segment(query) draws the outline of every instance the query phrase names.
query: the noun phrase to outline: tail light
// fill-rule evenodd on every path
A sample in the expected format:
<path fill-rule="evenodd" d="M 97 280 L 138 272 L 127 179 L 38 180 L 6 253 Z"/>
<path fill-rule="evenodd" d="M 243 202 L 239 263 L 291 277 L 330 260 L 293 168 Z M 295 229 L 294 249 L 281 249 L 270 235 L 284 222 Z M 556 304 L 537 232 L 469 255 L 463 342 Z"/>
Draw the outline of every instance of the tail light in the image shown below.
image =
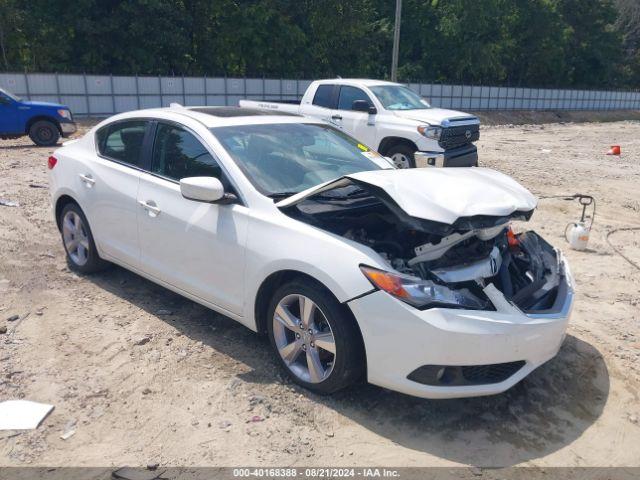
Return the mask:
<path fill-rule="evenodd" d="M 58 161 L 54 156 L 50 156 L 48 159 L 47 164 L 49 170 L 53 169 L 56 165 Z"/>

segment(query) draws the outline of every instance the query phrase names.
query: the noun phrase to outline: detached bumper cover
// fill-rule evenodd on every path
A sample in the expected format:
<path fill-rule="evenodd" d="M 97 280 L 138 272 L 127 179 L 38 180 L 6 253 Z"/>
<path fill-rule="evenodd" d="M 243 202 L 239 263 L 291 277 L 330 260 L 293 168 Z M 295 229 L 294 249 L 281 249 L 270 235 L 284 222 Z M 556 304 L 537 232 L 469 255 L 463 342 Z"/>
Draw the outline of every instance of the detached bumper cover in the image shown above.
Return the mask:
<path fill-rule="evenodd" d="M 514 307 L 514 311 L 506 312 L 436 308 L 422 311 L 414 308 L 381 291 L 356 299 L 348 303 L 360 325 L 366 349 L 368 378 L 370 383 L 415 396 L 430 398 L 449 398 L 497 394 L 510 388 L 536 368 L 555 356 L 559 350 L 564 338 L 573 303 L 573 280 L 566 264 L 562 261 L 563 273 L 560 291 L 552 310 L 527 314 Z M 442 386 L 428 385 L 406 378 L 419 367 L 434 365 L 451 366 L 483 366 L 522 361 L 523 365 L 507 378 L 498 383 Z"/>
<path fill-rule="evenodd" d="M 415 164 L 417 168 L 432 167 L 478 167 L 478 158 L 477 147 L 474 145 L 467 145 L 465 146 L 440 152 L 417 151 L 414 155 Z"/>

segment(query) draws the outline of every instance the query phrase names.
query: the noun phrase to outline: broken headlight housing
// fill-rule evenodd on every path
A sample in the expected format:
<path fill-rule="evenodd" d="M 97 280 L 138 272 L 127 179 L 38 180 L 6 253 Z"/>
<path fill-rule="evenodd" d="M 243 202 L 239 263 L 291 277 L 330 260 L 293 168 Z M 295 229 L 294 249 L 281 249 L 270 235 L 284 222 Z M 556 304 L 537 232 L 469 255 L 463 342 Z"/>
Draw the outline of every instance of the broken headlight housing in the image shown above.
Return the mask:
<path fill-rule="evenodd" d="M 480 299 L 467 289 L 452 289 L 446 286 L 437 284 L 431 281 L 407 275 L 385 271 L 361 265 L 361 271 L 375 287 L 388 293 L 398 299 L 420 309 L 442 306 L 452 308 L 483 309 L 487 307 L 487 302 Z"/>
<path fill-rule="evenodd" d="M 439 140 L 442 132 L 442 128 L 438 126 L 422 125 L 417 127 L 418 132 L 422 135 L 430 139 Z"/>

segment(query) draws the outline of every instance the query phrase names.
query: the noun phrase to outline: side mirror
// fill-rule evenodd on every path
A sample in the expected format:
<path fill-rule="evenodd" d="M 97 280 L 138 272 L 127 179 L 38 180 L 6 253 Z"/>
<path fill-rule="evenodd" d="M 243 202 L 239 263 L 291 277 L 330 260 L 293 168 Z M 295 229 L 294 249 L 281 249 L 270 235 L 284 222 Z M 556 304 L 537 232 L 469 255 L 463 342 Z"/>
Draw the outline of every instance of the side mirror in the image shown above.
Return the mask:
<path fill-rule="evenodd" d="M 188 177 L 180 180 L 180 189 L 182 196 L 190 200 L 211 203 L 219 202 L 221 200 L 226 197 L 225 196 L 224 188 L 220 180 L 214 177 Z"/>
<path fill-rule="evenodd" d="M 372 113 L 377 113 L 377 110 L 366 101 L 364 100 L 355 100 L 352 104 L 352 110 L 355 111 L 366 112 L 371 114 Z"/>

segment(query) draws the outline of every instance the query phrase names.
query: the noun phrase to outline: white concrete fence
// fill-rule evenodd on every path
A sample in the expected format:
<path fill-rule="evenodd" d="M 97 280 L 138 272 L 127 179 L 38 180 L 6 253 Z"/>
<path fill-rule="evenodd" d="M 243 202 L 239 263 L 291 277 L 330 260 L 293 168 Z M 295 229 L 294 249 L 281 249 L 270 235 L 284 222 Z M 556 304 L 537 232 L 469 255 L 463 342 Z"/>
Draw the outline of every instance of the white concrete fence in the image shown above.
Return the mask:
<path fill-rule="evenodd" d="M 32 73 L 0 73 L 0 87 L 26 99 L 62 103 L 69 106 L 76 116 L 106 116 L 116 113 L 143 108 L 166 106 L 173 102 L 189 105 L 236 105 L 240 99 L 272 100 L 299 100 L 312 80 L 249 78 L 88 75 Z M 408 86 L 429 100 L 433 106 L 471 111 L 486 110 L 631 110 L 640 109 L 640 91 L 600 90 L 583 90 L 410 83 Z"/>

